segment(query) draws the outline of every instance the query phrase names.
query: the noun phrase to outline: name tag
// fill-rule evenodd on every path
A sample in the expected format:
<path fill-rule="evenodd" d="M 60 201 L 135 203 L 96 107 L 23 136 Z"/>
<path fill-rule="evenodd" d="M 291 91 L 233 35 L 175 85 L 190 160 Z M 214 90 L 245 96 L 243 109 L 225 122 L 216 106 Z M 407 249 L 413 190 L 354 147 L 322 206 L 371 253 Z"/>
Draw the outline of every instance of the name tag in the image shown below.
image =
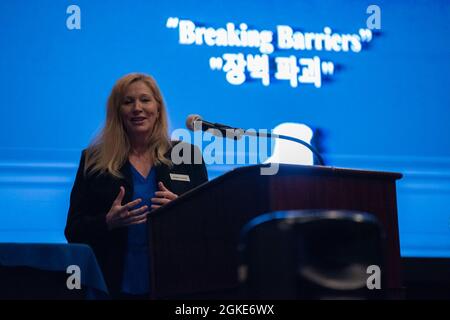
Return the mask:
<path fill-rule="evenodd" d="M 170 177 L 172 180 L 183 181 L 190 182 L 190 177 L 187 175 L 180 174 L 176 174 L 170 173 Z"/>

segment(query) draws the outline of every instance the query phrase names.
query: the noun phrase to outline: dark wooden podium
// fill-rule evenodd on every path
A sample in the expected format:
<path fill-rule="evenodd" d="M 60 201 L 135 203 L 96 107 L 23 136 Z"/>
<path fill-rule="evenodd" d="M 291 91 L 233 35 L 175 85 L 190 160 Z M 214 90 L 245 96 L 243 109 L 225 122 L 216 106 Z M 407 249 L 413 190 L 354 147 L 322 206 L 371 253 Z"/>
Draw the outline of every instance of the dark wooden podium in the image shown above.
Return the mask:
<path fill-rule="evenodd" d="M 315 166 L 280 165 L 278 173 L 274 175 L 260 175 L 260 165 L 238 168 L 196 188 L 150 214 L 151 275 L 154 298 L 201 297 L 208 297 L 208 293 L 221 297 L 220 292 L 231 292 L 238 284 L 237 274 L 238 258 L 237 246 L 241 227 L 255 216 L 271 211 L 297 209 L 344 209 L 364 211 L 376 215 L 383 226 L 386 234 L 385 280 L 388 288 L 397 289 L 401 286 L 400 263 L 400 253 L 398 229 L 396 194 L 396 180 L 401 178 L 402 174 Z"/>

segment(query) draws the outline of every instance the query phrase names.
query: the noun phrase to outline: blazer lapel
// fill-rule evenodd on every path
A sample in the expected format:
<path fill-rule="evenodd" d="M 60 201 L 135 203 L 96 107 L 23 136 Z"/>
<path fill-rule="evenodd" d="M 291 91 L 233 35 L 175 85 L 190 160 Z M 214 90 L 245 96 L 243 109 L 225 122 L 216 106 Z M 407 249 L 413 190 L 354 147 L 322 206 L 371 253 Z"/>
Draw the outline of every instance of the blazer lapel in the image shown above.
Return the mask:
<path fill-rule="evenodd" d="M 125 184 L 125 190 L 126 192 L 124 201 L 129 202 L 133 195 L 134 189 L 133 185 L 131 169 L 129 161 L 127 160 L 125 164 L 123 165 L 119 171 L 121 172 L 124 178 L 121 180 L 126 183 Z"/>
<path fill-rule="evenodd" d="M 164 185 L 170 190 L 172 190 L 172 184 L 170 178 L 170 171 L 168 166 L 162 163 L 160 164 L 155 166 L 156 176 L 157 183 L 159 182 L 163 182 Z"/>
<path fill-rule="evenodd" d="M 170 178 L 170 167 L 164 163 L 160 163 L 160 164 L 155 166 L 157 183 L 159 182 L 163 182 L 163 183 L 168 189 L 172 191 L 172 182 Z M 165 158 L 170 160 L 171 158 L 171 153 L 172 147 L 178 143 L 178 141 L 174 142 L 172 140 L 172 145 L 170 149 L 166 152 L 164 156 Z"/>

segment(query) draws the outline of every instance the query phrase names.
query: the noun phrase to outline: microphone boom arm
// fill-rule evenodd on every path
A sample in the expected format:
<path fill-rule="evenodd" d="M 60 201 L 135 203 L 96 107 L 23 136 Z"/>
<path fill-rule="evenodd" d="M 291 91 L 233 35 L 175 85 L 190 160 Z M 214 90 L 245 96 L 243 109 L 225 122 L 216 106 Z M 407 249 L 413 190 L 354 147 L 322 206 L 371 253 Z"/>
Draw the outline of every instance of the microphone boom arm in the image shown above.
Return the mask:
<path fill-rule="evenodd" d="M 295 142 L 300 144 L 304 146 L 310 150 L 316 158 L 318 161 L 319 165 L 324 166 L 324 161 L 322 157 L 318 151 L 311 145 L 300 139 L 285 135 L 282 135 L 270 133 L 263 133 L 255 132 L 249 131 L 251 132 L 242 131 L 243 135 L 260 137 L 271 138 L 276 138 Z M 235 130 L 239 130 L 241 129 L 237 129 Z"/>
<path fill-rule="evenodd" d="M 233 135 L 233 139 L 240 139 L 243 135 L 260 137 L 271 138 L 276 138 L 295 142 L 300 144 L 306 147 L 311 151 L 318 161 L 319 165 L 325 165 L 322 157 L 318 151 L 311 145 L 300 139 L 292 137 L 286 135 L 282 135 L 271 133 L 263 133 L 252 131 L 245 131 L 242 129 L 235 128 L 218 123 L 212 123 L 204 120 L 198 115 L 189 115 L 186 122 L 186 126 L 193 131 L 200 130 L 205 131 L 209 131 L 209 129 L 217 130 L 226 137 L 228 137 L 228 132 L 230 129 L 234 133 L 239 133 L 239 135 Z"/>

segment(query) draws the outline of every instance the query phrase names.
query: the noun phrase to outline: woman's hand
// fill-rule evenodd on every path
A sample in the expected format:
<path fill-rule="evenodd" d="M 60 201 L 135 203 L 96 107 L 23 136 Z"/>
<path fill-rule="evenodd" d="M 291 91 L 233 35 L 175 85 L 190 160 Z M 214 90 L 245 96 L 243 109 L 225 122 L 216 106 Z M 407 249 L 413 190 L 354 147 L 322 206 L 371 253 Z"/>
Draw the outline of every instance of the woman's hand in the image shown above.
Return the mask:
<path fill-rule="evenodd" d="M 157 197 L 151 198 L 152 203 L 151 207 L 152 209 L 156 209 L 164 205 L 177 198 L 178 196 L 166 188 L 164 184 L 161 182 L 159 182 L 158 185 L 160 191 L 155 191 L 155 196 Z"/>
<path fill-rule="evenodd" d="M 123 198 L 125 194 L 125 190 L 123 186 L 120 186 L 120 191 L 117 197 L 114 201 L 109 211 L 106 216 L 106 222 L 110 231 L 111 230 L 120 227 L 124 227 L 137 224 L 145 223 L 147 219 L 148 210 L 148 206 L 144 205 L 137 209 L 131 210 L 134 207 L 140 203 L 143 199 L 137 199 L 126 204 L 122 206 Z"/>

